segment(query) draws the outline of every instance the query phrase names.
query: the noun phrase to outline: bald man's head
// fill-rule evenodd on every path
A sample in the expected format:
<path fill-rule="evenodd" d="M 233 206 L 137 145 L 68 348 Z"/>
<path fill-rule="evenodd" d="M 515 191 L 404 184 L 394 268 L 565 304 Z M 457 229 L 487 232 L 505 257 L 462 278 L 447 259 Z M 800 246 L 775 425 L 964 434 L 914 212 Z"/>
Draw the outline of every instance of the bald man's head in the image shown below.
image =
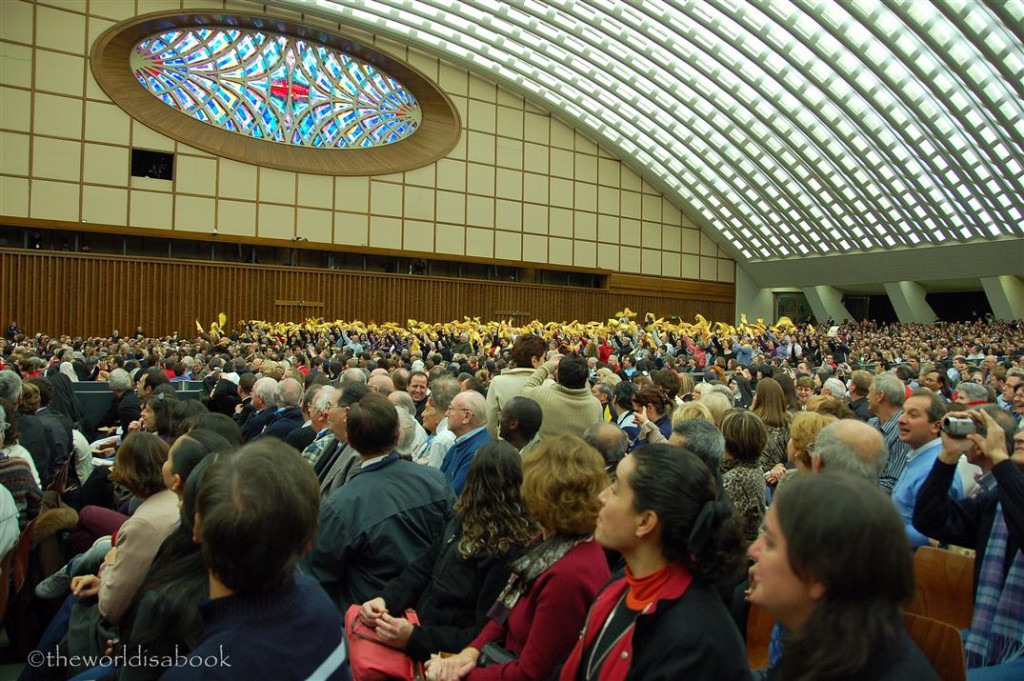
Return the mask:
<path fill-rule="evenodd" d="M 832 472 L 842 470 L 862 477 L 873 483 L 878 480 L 887 461 L 888 451 L 881 432 L 865 423 L 856 419 L 844 419 L 824 427 L 817 437 L 812 455 L 812 467 L 815 472 L 827 471 Z"/>

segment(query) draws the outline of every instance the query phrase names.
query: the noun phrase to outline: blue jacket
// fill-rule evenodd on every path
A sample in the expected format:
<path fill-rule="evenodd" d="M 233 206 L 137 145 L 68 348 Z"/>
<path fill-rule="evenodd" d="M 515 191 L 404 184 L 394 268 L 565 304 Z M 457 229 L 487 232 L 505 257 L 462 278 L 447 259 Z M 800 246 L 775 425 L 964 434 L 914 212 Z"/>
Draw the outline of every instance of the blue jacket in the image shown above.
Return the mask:
<path fill-rule="evenodd" d="M 457 496 L 460 495 L 465 484 L 468 471 L 477 450 L 482 446 L 493 439 L 486 427 L 482 427 L 479 431 L 463 440 L 458 440 L 451 447 L 446 454 L 440 470 L 448 480 Z"/>

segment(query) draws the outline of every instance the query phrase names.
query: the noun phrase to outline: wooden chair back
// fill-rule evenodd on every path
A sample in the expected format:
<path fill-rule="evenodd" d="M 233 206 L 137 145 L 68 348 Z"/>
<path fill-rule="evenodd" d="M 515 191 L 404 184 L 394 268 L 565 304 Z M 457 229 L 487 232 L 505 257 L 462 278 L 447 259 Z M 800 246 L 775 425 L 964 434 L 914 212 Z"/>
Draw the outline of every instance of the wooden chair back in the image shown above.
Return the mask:
<path fill-rule="evenodd" d="M 746 633 L 746 642 L 749 666 L 752 670 L 767 668 L 769 659 L 769 649 L 772 631 L 776 622 L 775 618 L 757 604 L 751 604 L 748 615 Z"/>
<path fill-rule="evenodd" d="M 945 622 L 960 630 L 970 628 L 973 612 L 973 589 L 974 557 L 925 545 L 915 552 L 913 560 L 916 588 L 914 599 L 903 609 L 909 612 Z"/>
<path fill-rule="evenodd" d="M 949 624 L 927 617 L 903 611 L 903 624 L 911 639 L 921 650 L 942 681 L 967 681 L 963 641 L 960 630 Z"/>

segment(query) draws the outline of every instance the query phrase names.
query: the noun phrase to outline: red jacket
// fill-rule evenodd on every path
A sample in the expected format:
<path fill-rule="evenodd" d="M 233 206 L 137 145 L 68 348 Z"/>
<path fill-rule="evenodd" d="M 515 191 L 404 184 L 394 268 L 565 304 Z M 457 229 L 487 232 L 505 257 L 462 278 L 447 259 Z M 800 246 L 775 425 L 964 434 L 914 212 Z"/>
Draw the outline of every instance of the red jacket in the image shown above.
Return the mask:
<path fill-rule="evenodd" d="M 609 617 L 628 588 L 627 578 L 622 578 L 609 585 L 597 597 L 587 617 L 583 630 L 560 675 L 560 681 L 576 681 L 584 652 L 589 650 Z M 635 625 L 635 619 L 612 646 L 605 657 L 597 681 L 620 681 L 627 677 L 633 660 L 633 636 Z M 694 578 L 686 567 L 678 563 L 673 563 L 673 574 L 659 592 L 654 602 L 645 607 L 637 618 L 655 613 L 663 601 L 676 601 L 686 592 Z"/>
<path fill-rule="evenodd" d="M 469 646 L 481 650 L 485 643 L 504 640 L 504 647 L 518 656 L 512 663 L 471 670 L 465 681 L 546 681 L 569 652 L 594 597 L 610 575 L 603 549 L 591 539 L 576 546 L 536 579 L 529 589 L 512 609 L 504 627 L 491 620 Z"/>

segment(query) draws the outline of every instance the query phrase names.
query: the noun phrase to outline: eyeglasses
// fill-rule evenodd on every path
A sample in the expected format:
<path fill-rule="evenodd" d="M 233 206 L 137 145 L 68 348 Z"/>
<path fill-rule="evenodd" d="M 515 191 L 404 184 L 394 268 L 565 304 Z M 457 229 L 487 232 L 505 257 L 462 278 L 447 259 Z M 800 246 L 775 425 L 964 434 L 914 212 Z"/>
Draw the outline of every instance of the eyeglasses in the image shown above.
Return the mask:
<path fill-rule="evenodd" d="M 458 408 L 453 406 L 449 406 L 445 413 L 449 414 L 453 412 L 461 411 L 471 413 L 473 413 L 472 410 L 464 408 Z"/>

